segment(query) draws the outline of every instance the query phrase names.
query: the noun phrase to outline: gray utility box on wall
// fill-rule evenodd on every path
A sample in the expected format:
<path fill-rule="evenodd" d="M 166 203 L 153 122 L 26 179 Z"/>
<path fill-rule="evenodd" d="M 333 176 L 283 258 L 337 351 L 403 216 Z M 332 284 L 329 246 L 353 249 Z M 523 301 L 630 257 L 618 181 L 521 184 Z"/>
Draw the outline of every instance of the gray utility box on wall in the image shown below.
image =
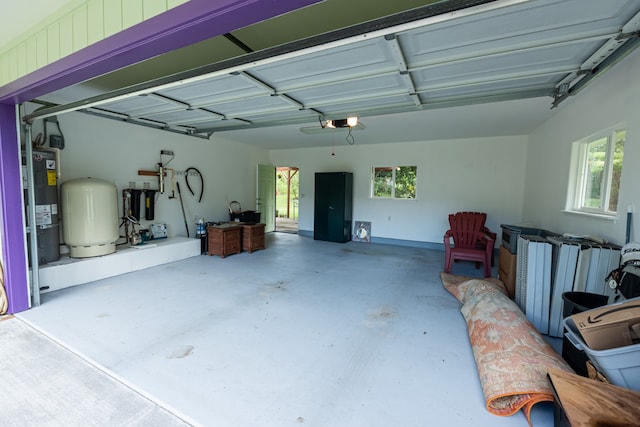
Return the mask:
<path fill-rule="evenodd" d="M 314 240 L 321 240 L 344 243 L 351 240 L 352 218 L 353 174 L 349 172 L 333 172 L 329 173 L 315 173 L 314 212 Z"/>

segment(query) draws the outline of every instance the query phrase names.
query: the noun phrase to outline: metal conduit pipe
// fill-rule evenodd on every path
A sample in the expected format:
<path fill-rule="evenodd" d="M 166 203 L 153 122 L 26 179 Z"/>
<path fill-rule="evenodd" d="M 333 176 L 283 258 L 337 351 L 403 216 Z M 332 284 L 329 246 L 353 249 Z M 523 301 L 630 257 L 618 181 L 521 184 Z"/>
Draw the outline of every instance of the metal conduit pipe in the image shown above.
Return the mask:
<path fill-rule="evenodd" d="M 31 288 L 30 292 L 31 296 L 32 306 L 40 306 L 40 300 L 39 267 L 36 216 L 35 183 L 33 168 L 32 125 L 28 123 L 25 126 L 25 154 L 27 178 L 27 213 L 28 223 L 27 232 L 30 233 L 29 246 L 29 252 L 31 264 Z"/>

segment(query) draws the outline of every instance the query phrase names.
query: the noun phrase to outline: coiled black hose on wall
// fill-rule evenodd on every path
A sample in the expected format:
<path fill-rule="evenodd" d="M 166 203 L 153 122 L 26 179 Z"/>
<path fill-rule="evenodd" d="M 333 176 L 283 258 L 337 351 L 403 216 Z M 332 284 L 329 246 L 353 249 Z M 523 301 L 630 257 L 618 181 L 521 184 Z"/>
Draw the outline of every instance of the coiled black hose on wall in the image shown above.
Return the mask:
<path fill-rule="evenodd" d="M 185 182 L 187 186 L 188 189 L 192 195 L 195 195 L 195 193 L 191 187 L 188 180 L 189 174 L 190 171 L 194 171 L 199 176 L 201 184 L 200 193 L 198 200 L 199 204 L 201 202 L 204 192 L 204 182 L 202 173 L 196 168 L 194 167 L 190 167 L 185 170 Z"/>

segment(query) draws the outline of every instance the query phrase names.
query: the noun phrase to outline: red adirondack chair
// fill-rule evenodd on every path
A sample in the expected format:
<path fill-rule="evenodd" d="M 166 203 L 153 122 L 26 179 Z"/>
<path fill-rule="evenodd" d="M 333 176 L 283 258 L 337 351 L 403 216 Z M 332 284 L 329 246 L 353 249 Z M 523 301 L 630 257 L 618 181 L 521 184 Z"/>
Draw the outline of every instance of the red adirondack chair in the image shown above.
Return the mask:
<path fill-rule="evenodd" d="M 450 228 L 445 234 L 443 239 L 445 250 L 445 264 L 444 271 L 449 273 L 453 262 L 457 260 L 464 260 L 475 261 L 478 268 L 481 262 L 484 266 L 484 277 L 491 277 L 491 266 L 493 263 L 493 255 L 495 239 L 495 234 L 490 232 L 485 226 L 486 217 L 486 213 L 476 212 L 457 212 L 459 213 L 449 215 L 449 220 Z"/>

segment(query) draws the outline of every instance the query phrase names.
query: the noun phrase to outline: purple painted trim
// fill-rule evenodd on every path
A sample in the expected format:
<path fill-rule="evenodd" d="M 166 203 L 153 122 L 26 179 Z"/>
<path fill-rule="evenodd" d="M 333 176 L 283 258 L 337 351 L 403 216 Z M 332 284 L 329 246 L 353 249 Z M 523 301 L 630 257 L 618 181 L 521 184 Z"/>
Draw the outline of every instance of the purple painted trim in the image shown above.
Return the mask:
<path fill-rule="evenodd" d="M 16 129 L 16 111 L 13 105 L 0 105 L 0 188 L 2 224 L 2 242 L 3 264 L 5 277 L 4 282 L 9 304 L 8 313 L 14 313 L 29 309 L 29 297 L 24 246 L 24 230 L 22 222 L 22 202 L 21 197 L 22 187 L 20 171 L 20 155 Z"/>
<path fill-rule="evenodd" d="M 322 0 L 191 0 L 186 3 L 52 63 L 0 88 L 0 196 L 3 232 L 2 239 L 5 274 L 5 284 L 9 300 L 9 310 L 13 313 L 29 309 L 29 300 L 22 215 L 20 167 L 21 163 L 17 137 L 15 104 L 27 101 L 42 95 L 178 48 L 238 29 Z"/>
<path fill-rule="evenodd" d="M 209 38 L 215 37 L 320 1 L 316 0 L 192 0 L 100 41 L 16 80 L 0 88 L 0 103 L 21 103 L 94 77 Z"/>

